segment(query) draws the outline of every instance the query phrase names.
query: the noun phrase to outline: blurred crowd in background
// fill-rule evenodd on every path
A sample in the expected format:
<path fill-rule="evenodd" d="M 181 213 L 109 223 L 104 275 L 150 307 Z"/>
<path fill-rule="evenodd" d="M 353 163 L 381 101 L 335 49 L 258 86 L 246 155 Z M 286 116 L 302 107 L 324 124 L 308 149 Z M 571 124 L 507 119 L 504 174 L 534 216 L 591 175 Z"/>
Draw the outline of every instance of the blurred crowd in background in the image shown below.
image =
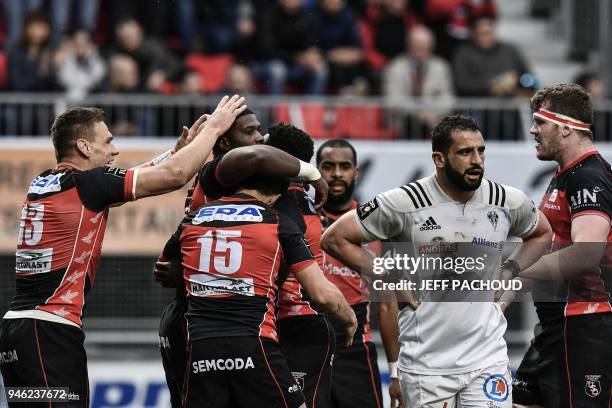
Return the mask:
<path fill-rule="evenodd" d="M 4 90 L 21 92 L 64 91 L 76 100 L 92 92 L 187 94 L 234 92 L 245 94 L 370 95 L 431 96 L 445 98 L 455 96 L 513 96 L 530 92 L 537 87 L 537 80 L 518 49 L 497 39 L 495 27 L 498 12 L 494 0 L 187 0 L 161 1 L 138 0 L 1 0 L 3 16 L 3 52 L 1 64 L 0 84 Z"/>

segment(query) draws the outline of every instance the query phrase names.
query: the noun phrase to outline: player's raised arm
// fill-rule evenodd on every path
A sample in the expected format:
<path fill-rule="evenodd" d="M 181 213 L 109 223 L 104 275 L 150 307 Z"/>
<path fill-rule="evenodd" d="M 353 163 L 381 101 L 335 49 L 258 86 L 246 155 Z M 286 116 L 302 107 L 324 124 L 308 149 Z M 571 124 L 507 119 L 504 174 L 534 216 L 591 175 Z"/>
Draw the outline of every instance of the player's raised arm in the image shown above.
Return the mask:
<path fill-rule="evenodd" d="M 231 98 L 224 96 L 213 113 L 206 121 L 206 125 L 201 125 L 195 138 L 191 143 L 172 156 L 169 160 L 158 166 L 136 169 L 132 193 L 133 199 L 141 198 L 161 194 L 178 189 L 188 182 L 205 162 L 218 138 L 231 126 L 237 116 L 245 109 L 244 98 L 235 95 Z"/>
<path fill-rule="evenodd" d="M 347 347 L 351 345 L 357 326 L 357 319 L 354 312 L 338 288 L 326 279 L 317 263 L 312 263 L 304 269 L 293 273 L 315 303 L 326 313 L 345 324 L 345 331 L 347 338 Z"/>
<path fill-rule="evenodd" d="M 320 209 L 327 199 L 328 186 L 315 166 L 300 160 L 281 150 L 271 146 L 256 145 L 236 148 L 228 152 L 219 163 L 216 174 L 220 183 L 229 186 L 237 185 L 250 176 L 257 175 L 268 177 L 301 177 L 316 189 L 316 208 Z"/>

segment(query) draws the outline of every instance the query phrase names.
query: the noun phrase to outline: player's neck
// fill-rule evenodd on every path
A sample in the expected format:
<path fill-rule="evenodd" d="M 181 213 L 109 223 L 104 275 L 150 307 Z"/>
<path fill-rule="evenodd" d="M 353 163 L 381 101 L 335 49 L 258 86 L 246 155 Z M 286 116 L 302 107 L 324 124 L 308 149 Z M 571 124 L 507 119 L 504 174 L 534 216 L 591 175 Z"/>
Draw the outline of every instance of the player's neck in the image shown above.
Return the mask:
<path fill-rule="evenodd" d="M 65 159 L 59 162 L 58 161 L 56 168 L 59 169 L 67 168 L 71 168 L 82 171 L 87 169 L 89 168 L 85 163 L 81 163 L 79 160 Z"/>
<path fill-rule="evenodd" d="M 441 189 L 453 200 L 460 203 L 465 203 L 469 201 L 472 197 L 476 191 L 472 191 L 460 189 L 453 183 L 449 180 L 443 172 L 438 171 L 435 176 L 438 183 Z"/>
<path fill-rule="evenodd" d="M 560 152 L 560 156 L 557 161 L 560 169 L 564 169 L 569 165 L 574 162 L 582 156 L 588 153 L 597 150 L 590 139 L 584 139 L 568 148 L 564 149 Z"/>
<path fill-rule="evenodd" d="M 351 198 L 344 202 L 331 204 L 328 200 L 324 206 L 324 210 L 333 214 L 340 214 L 344 213 L 348 211 L 352 208 L 354 199 L 351 196 Z"/>
<path fill-rule="evenodd" d="M 267 195 L 263 194 L 257 190 L 253 189 L 240 189 L 238 192 L 249 195 L 262 202 L 268 205 L 272 206 L 278 197 L 278 195 Z"/>

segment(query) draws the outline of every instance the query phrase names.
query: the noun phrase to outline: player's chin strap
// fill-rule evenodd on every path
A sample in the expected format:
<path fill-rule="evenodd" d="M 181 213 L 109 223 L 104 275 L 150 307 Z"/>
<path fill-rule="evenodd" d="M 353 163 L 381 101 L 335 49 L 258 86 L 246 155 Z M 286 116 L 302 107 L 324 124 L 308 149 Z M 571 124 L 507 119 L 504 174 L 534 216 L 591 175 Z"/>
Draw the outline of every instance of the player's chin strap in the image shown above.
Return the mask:
<path fill-rule="evenodd" d="M 590 131 L 590 124 L 571 117 L 540 108 L 539 110 L 533 113 L 533 117 L 548 121 L 556 124 L 560 126 L 567 126 L 573 129 L 586 131 Z"/>

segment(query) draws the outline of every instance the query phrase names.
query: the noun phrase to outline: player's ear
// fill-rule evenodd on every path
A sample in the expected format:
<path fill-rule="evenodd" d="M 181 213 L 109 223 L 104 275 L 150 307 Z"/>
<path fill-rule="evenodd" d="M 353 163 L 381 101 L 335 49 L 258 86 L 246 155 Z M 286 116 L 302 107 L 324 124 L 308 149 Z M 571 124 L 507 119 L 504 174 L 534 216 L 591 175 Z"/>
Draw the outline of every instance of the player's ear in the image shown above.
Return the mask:
<path fill-rule="evenodd" d="M 354 180 L 358 180 L 360 175 L 360 171 L 359 167 L 356 167 L 355 170 L 355 176 Z"/>
<path fill-rule="evenodd" d="M 432 153 L 432 159 L 436 168 L 444 168 L 446 159 L 445 158 L 443 153 L 437 151 Z"/>
<path fill-rule="evenodd" d="M 82 138 L 78 138 L 75 144 L 75 148 L 77 151 L 79 153 L 85 157 L 89 158 L 91 155 L 91 149 L 87 140 Z"/>
<path fill-rule="evenodd" d="M 571 132 L 571 128 L 568 126 L 562 126 L 561 131 L 562 137 L 567 137 L 569 136 Z"/>

